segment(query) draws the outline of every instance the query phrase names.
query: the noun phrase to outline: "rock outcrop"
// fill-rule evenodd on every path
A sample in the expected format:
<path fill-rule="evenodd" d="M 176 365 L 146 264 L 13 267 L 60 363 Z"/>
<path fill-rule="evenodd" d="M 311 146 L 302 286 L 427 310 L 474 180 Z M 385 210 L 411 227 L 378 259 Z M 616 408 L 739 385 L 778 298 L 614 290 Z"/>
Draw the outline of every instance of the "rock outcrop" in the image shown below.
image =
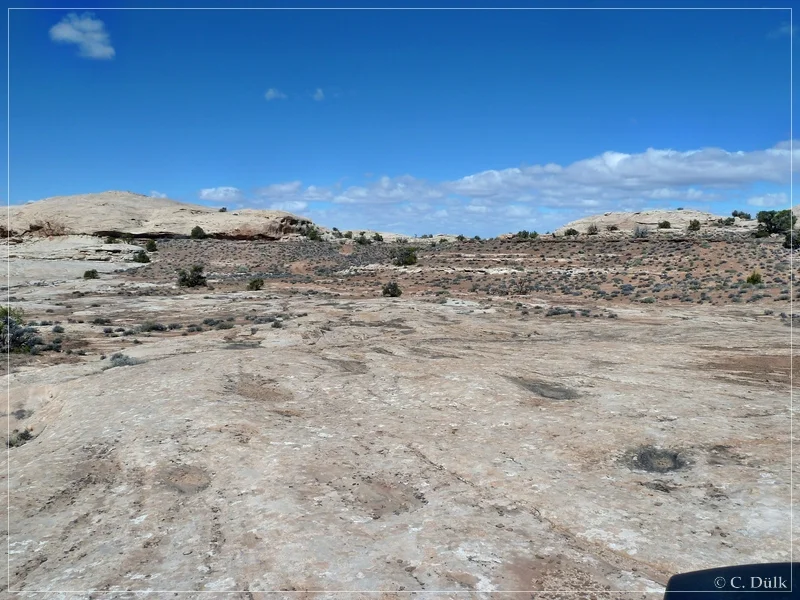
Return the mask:
<path fill-rule="evenodd" d="M 101 193 L 54 197 L 10 208 L 10 232 L 11 236 L 38 235 L 71 235 L 119 236 L 127 233 L 135 237 L 188 237 L 195 226 L 201 227 L 210 237 L 232 239 L 258 239 L 277 240 L 302 233 L 313 224 L 310 220 L 284 211 L 247 209 L 222 212 L 215 208 L 142 195 L 129 192 L 111 191 Z"/>

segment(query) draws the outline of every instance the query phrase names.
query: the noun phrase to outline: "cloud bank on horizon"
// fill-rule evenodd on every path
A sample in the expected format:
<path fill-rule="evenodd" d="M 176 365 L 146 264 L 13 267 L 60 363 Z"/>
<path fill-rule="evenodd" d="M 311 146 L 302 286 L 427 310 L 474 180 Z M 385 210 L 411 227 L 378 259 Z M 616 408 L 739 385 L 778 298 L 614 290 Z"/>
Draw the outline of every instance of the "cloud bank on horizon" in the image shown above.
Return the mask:
<path fill-rule="evenodd" d="M 790 207 L 788 189 L 791 162 L 795 171 L 800 170 L 800 144 L 792 144 L 793 162 L 788 140 L 771 148 L 749 152 L 707 148 L 689 151 L 677 151 L 650 148 L 640 154 L 627 154 L 611 151 L 564 166 L 553 163 L 485 171 L 449 181 L 428 181 L 408 175 L 393 177 L 384 176 L 363 185 L 304 185 L 300 180 L 271 184 L 247 192 L 230 186 L 202 189 L 197 197 L 202 201 L 235 203 L 239 207 L 265 208 L 300 213 L 329 226 L 338 224 L 325 221 L 356 222 L 362 227 L 374 228 L 388 222 L 408 233 L 420 226 L 449 234 L 473 225 L 478 217 L 484 226 L 498 233 L 526 228 L 552 230 L 570 220 L 596 213 L 624 210 L 636 211 L 657 208 L 694 207 L 713 212 L 720 202 L 734 199 L 743 207 L 762 209 Z M 754 193 L 754 186 L 767 186 L 778 191 Z"/>

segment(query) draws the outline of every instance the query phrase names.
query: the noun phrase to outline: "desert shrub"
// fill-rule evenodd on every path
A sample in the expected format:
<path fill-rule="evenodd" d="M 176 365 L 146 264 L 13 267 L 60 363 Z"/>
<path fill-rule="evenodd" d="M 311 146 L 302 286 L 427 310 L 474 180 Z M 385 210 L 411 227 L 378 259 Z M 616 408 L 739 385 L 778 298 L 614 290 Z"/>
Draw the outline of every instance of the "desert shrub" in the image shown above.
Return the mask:
<path fill-rule="evenodd" d="M 57 325 L 52 328 L 52 332 L 55 333 L 64 333 L 65 329 L 61 325 Z"/>
<path fill-rule="evenodd" d="M 633 237 L 639 239 L 647 237 L 649 234 L 649 228 L 639 225 L 637 225 L 633 231 Z"/>
<path fill-rule="evenodd" d="M 95 279 L 99 278 L 98 270 L 94 269 L 90 269 L 90 270 L 85 271 L 83 277 L 85 279 Z"/>
<path fill-rule="evenodd" d="M 384 240 L 383 236 L 380 233 L 376 232 L 375 232 L 372 237 L 373 241 L 378 242 L 383 242 Z"/>
<path fill-rule="evenodd" d="M 204 266 L 200 265 L 195 265 L 191 267 L 189 272 L 182 269 L 178 271 L 178 285 L 182 287 L 197 287 L 207 285 L 207 280 L 203 273 Z"/>
<path fill-rule="evenodd" d="M 111 356 L 109 365 L 106 366 L 102 369 L 105 370 L 117 367 L 138 365 L 143 363 L 143 360 L 131 357 L 120 353 L 116 353 Z"/>
<path fill-rule="evenodd" d="M 692 232 L 699 231 L 701 227 L 700 221 L 696 219 L 691 219 L 687 229 Z"/>
<path fill-rule="evenodd" d="M 460 234 L 456 237 L 457 241 L 462 242 L 466 240 L 467 238 L 462 234 Z"/>
<path fill-rule="evenodd" d="M 231 329 L 234 327 L 234 323 L 229 322 L 225 321 L 227 322 L 222 322 L 217 325 L 215 329 L 222 330 Z"/>
<path fill-rule="evenodd" d="M 253 291 L 257 291 L 262 289 L 265 281 L 261 278 L 254 278 L 249 281 L 248 286 L 248 290 Z"/>
<path fill-rule="evenodd" d="M 344 239 L 345 238 L 348 239 L 352 239 L 353 236 L 352 231 L 348 231 L 343 234 Z"/>
<path fill-rule="evenodd" d="M 319 230 L 316 226 L 311 225 L 305 229 L 304 234 L 309 240 L 314 241 L 323 241 L 323 237 Z"/>
<path fill-rule="evenodd" d="M 382 288 L 382 295 L 388 297 L 398 297 L 402 295 L 402 290 L 396 282 L 392 281 L 385 284 Z"/>
<path fill-rule="evenodd" d="M 180 329 L 184 326 L 182 324 L 178 323 L 171 323 L 168 325 L 168 329 L 171 330 L 175 330 Z"/>
<path fill-rule="evenodd" d="M 579 233 L 576 229 L 572 228 L 568 228 L 564 233 L 565 236 L 575 236 L 579 235 Z"/>
<path fill-rule="evenodd" d="M 481 241 L 481 237 L 479 235 L 475 235 L 472 239 L 476 241 Z"/>
<path fill-rule="evenodd" d="M 111 320 L 107 318 L 97 317 L 92 322 L 92 324 L 99 325 L 109 325 L 111 322 Z"/>
<path fill-rule="evenodd" d="M 227 212 L 227 208 L 225 207 L 221 207 L 218 211 L 218 212 L 223 213 Z"/>
<path fill-rule="evenodd" d="M 138 328 L 140 332 L 149 332 L 153 331 L 162 332 L 167 330 L 166 326 L 160 323 L 149 321 L 142 323 Z"/>
<path fill-rule="evenodd" d="M 606 230 L 610 232 L 619 230 L 619 227 L 616 225 L 612 224 L 606 226 Z"/>
<path fill-rule="evenodd" d="M 536 239 L 539 235 L 536 231 L 530 232 L 526 230 L 522 230 L 522 231 L 517 232 L 516 237 L 522 239 Z"/>
<path fill-rule="evenodd" d="M 757 219 L 759 223 L 757 231 L 760 234 L 756 237 L 765 237 L 774 233 L 783 234 L 793 229 L 798 218 L 788 209 L 779 211 L 761 211 L 757 213 Z"/>
<path fill-rule="evenodd" d="M 587 235 L 597 235 L 599 232 L 598 226 L 593 223 L 588 226 L 587 231 Z"/>
<path fill-rule="evenodd" d="M 658 223 L 658 228 L 661 229 L 670 229 L 671 225 L 669 221 L 665 220 Z"/>
<path fill-rule="evenodd" d="M 751 220 L 752 218 L 750 213 L 747 213 L 743 211 L 734 210 L 733 212 L 732 210 L 732 217 L 736 218 L 737 217 L 744 220 Z"/>
<path fill-rule="evenodd" d="M 191 230 L 190 237 L 193 239 L 203 239 L 207 237 L 206 233 L 200 226 L 196 226 Z"/>
<path fill-rule="evenodd" d="M 132 243 L 134 239 L 133 235 L 130 233 L 123 233 L 121 237 L 122 242 L 126 244 L 132 244 Z"/>
<path fill-rule="evenodd" d="M 748 284 L 755 285 L 761 284 L 763 279 L 761 273 L 755 270 L 747 277 L 746 281 Z"/>
<path fill-rule="evenodd" d="M 576 314 L 576 310 L 559 307 L 551 307 L 545 314 L 546 317 L 557 316 L 567 314 L 569 314 L 574 317 Z"/>
<path fill-rule="evenodd" d="M 283 326 L 282 322 L 281 321 L 276 319 L 277 320 L 273 320 L 272 323 L 271 327 L 274 328 L 282 328 Z"/>
<path fill-rule="evenodd" d="M 355 238 L 355 242 L 360 245 L 367 245 L 371 243 L 371 241 L 365 236 L 364 232 L 361 232 L 359 236 Z"/>
<path fill-rule="evenodd" d="M 115 244 L 119 243 L 120 240 L 112 236 L 107 236 L 104 240 L 105 245 L 106 244 Z"/>
<path fill-rule="evenodd" d="M 396 266 L 405 266 L 412 265 L 417 263 L 417 253 L 416 255 L 417 248 L 408 246 L 404 247 L 396 248 L 392 250 L 391 255 L 393 262 Z"/>
<path fill-rule="evenodd" d="M 23 445 L 35 437 L 29 428 L 26 428 L 20 431 L 16 429 L 11 432 L 6 442 L 8 448 L 18 447 Z"/>
<path fill-rule="evenodd" d="M 783 244 L 783 248 L 794 249 L 800 248 L 800 236 L 797 231 L 793 230 L 785 233 L 785 238 Z"/>
<path fill-rule="evenodd" d="M 158 249 L 157 245 L 155 241 L 156 240 L 148 240 L 146 244 L 146 248 L 147 252 L 156 252 Z"/>
<path fill-rule="evenodd" d="M 140 250 L 135 252 L 133 256 L 133 262 L 142 263 L 150 263 L 150 258 L 144 250 Z"/>
<path fill-rule="evenodd" d="M 43 344 L 42 338 L 38 335 L 38 331 L 32 327 L 23 325 L 24 313 L 20 310 L 5 306 L 0 308 L 0 352 L 5 353 L 37 353 L 37 347 Z"/>

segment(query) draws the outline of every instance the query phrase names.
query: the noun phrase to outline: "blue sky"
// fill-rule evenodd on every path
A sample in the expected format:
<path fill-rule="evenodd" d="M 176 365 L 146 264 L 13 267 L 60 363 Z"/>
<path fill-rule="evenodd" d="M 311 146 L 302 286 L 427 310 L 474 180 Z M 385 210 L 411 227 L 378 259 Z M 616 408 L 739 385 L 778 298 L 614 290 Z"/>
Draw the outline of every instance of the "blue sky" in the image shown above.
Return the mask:
<path fill-rule="evenodd" d="M 784 208 L 789 206 L 790 50 L 789 11 L 119 11 L 15 10 L 10 12 L 10 202 L 17 203 L 53 196 L 119 189 L 215 206 L 286 209 L 340 229 L 368 228 L 414 234 L 446 232 L 485 236 L 522 229 L 551 230 L 572 219 L 597 212 L 683 206 L 725 214 L 734 209 Z"/>

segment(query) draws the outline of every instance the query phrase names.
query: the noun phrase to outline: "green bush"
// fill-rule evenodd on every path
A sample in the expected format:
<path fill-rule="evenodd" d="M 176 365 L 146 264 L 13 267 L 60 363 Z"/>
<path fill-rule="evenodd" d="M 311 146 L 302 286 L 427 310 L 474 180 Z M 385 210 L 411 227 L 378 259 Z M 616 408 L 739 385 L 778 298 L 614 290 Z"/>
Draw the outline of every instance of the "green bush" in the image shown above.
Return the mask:
<path fill-rule="evenodd" d="M 352 231 L 348 231 L 343 234 L 344 239 L 345 238 L 348 239 L 352 239 L 353 236 Z"/>
<path fill-rule="evenodd" d="M 384 285 L 382 289 L 382 295 L 389 297 L 398 297 L 402 295 L 402 291 L 399 286 L 396 282 L 392 281 Z"/>
<path fill-rule="evenodd" d="M 316 226 L 312 225 L 307 227 L 305 231 L 305 235 L 309 240 L 316 241 L 323 241 L 323 237 L 319 230 Z"/>
<path fill-rule="evenodd" d="M 140 250 L 135 252 L 133 257 L 133 261 L 139 263 L 150 263 L 150 258 L 144 250 Z"/>
<path fill-rule="evenodd" d="M 188 273 L 182 269 L 178 272 L 178 285 L 182 287 L 197 287 L 207 285 L 206 277 L 203 274 L 204 267 L 201 265 L 193 265 Z"/>
<path fill-rule="evenodd" d="M 658 223 L 658 228 L 661 229 L 670 229 L 671 225 L 669 221 L 665 220 Z"/>
<path fill-rule="evenodd" d="M 733 212 L 732 210 L 732 217 L 736 218 L 737 217 L 744 220 L 751 220 L 752 218 L 750 214 L 743 211 L 734 210 Z"/>
<path fill-rule="evenodd" d="M 148 240 L 145 249 L 149 252 L 156 252 L 158 249 L 157 245 L 155 241 L 156 240 Z"/>
<path fill-rule="evenodd" d="M 565 236 L 575 236 L 579 235 L 579 233 L 576 229 L 572 228 L 568 228 L 564 233 Z"/>
<path fill-rule="evenodd" d="M 85 271 L 83 277 L 85 279 L 95 279 L 99 278 L 98 270 L 94 269 L 90 269 L 90 270 Z"/>
<path fill-rule="evenodd" d="M 695 232 L 700 230 L 701 226 L 700 221 L 696 219 L 692 219 L 689 224 L 687 229 L 689 230 L 687 231 Z"/>
<path fill-rule="evenodd" d="M 597 235 L 599 232 L 598 226 L 593 223 L 588 226 L 587 231 L 587 235 Z"/>
<path fill-rule="evenodd" d="M 747 277 L 746 281 L 748 284 L 755 285 L 761 284 L 763 279 L 761 273 L 755 270 Z"/>
<path fill-rule="evenodd" d="M 633 231 L 633 237 L 639 239 L 647 237 L 649 234 L 649 229 L 643 226 L 637 225 Z"/>
<path fill-rule="evenodd" d="M 606 230 L 610 232 L 619 230 L 619 228 L 617 225 L 613 224 L 606 226 Z"/>
<path fill-rule="evenodd" d="M 359 236 L 355 238 L 355 242 L 360 245 L 367 245 L 371 243 L 371 241 L 365 236 L 364 232 L 361 232 Z"/>
<path fill-rule="evenodd" d="M 193 239 L 204 239 L 208 237 L 205 231 L 199 226 L 195 226 L 191 231 L 190 236 Z"/>
<path fill-rule="evenodd" d="M 254 278 L 249 281 L 248 286 L 248 290 L 253 291 L 257 291 L 262 289 L 265 281 L 261 278 Z"/>
<path fill-rule="evenodd" d="M 779 211 L 760 211 L 757 215 L 757 219 L 759 223 L 758 230 L 761 234 L 756 237 L 765 237 L 772 234 L 783 234 L 793 229 L 798 218 L 788 209 Z"/>
<path fill-rule="evenodd" d="M 463 242 L 467 239 L 463 234 L 459 234 L 456 238 L 458 242 Z"/>
<path fill-rule="evenodd" d="M 396 266 L 405 266 L 412 265 L 417 263 L 417 253 L 416 255 L 417 248 L 413 247 L 400 247 L 392 250 L 391 255 L 393 262 Z"/>
<path fill-rule="evenodd" d="M 784 248 L 792 249 L 796 249 L 800 247 L 800 236 L 797 231 L 793 230 L 785 233 L 785 237 L 783 245 Z"/>
<path fill-rule="evenodd" d="M 104 240 L 105 245 L 106 244 L 114 244 L 119 243 L 120 240 L 112 236 L 107 236 Z"/>
<path fill-rule="evenodd" d="M 0 352 L 5 353 L 9 352 L 16 353 L 38 353 L 37 347 L 43 345 L 43 341 L 39 335 L 37 330 L 29 326 L 23 326 L 24 314 L 21 310 L 5 306 L 0 308 Z"/>
<path fill-rule="evenodd" d="M 376 232 L 375 232 L 372 237 L 373 241 L 378 242 L 383 242 L 384 240 L 383 236 L 380 233 Z"/>

